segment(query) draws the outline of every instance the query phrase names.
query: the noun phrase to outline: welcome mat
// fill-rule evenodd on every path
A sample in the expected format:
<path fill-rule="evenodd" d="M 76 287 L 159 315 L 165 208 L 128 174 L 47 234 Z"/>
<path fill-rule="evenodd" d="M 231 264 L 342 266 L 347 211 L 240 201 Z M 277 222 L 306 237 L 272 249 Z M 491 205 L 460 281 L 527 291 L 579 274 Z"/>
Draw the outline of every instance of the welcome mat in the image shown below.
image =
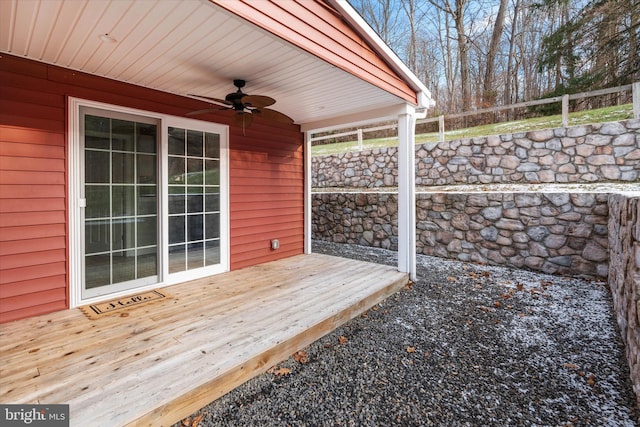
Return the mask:
<path fill-rule="evenodd" d="M 128 315 L 126 309 L 143 305 L 163 299 L 171 297 L 167 292 L 154 290 L 115 299 L 81 307 L 79 308 L 91 319 L 96 319 L 103 316 L 117 312 L 124 318 Z"/>

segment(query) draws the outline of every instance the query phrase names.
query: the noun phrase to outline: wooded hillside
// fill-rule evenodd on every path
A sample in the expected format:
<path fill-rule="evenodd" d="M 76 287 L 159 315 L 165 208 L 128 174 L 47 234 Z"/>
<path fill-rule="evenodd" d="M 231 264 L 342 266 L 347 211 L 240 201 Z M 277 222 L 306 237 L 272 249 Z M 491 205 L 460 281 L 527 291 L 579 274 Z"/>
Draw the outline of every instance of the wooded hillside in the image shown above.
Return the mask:
<path fill-rule="evenodd" d="M 637 48 L 640 37 L 640 0 L 349 0 L 372 27 L 430 89 L 436 102 L 436 114 L 459 112 L 496 105 L 505 105 L 558 94 L 573 93 L 626 84 L 640 79 L 640 53 Z"/>

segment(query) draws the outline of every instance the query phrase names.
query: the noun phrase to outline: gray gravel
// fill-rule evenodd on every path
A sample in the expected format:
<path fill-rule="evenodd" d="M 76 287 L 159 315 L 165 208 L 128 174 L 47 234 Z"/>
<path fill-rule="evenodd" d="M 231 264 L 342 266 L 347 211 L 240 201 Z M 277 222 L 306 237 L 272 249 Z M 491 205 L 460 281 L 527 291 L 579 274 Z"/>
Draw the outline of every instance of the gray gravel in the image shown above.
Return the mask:
<path fill-rule="evenodd" d="M 611 300 L 606 284 L 510 269 L 457 262 L 418 255 L 418 281 L 303 350 L 309 360 L 303 364 L 292 357 L 204 408 L 193 416 L 204 415 L 199 426 L 429 426 L 636 426 L 638 413 L 619 334 L 612 312 Z M 315 242 L 313 251 L 386 264 L 396 264 L 396 252 L 366 247 Z"/>

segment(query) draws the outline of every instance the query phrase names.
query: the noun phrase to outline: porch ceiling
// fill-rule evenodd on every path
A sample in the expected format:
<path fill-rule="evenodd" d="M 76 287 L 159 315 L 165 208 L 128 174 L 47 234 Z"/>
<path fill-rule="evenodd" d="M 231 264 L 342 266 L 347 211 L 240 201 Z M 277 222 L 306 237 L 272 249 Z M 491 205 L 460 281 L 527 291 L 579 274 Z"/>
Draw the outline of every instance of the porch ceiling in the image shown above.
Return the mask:
<path fill-rule="evenodd" d="M 381 111 L 404 103 L 401 99 L 334 66 L 290 44 L 205 0 L 0 0 L 0 51 L 92 74 L 180 95 L 196 94 L 220 98 L 235 90 L 231 80 L 240 78 L 248 81 L 244 93 L 266 95 L 278 100 L 273 108 L 288 115 L 301 125 L 344 117 L 348 118 L 365 111 Z M 103 41 L 107 34 L 111 40 Z"/>

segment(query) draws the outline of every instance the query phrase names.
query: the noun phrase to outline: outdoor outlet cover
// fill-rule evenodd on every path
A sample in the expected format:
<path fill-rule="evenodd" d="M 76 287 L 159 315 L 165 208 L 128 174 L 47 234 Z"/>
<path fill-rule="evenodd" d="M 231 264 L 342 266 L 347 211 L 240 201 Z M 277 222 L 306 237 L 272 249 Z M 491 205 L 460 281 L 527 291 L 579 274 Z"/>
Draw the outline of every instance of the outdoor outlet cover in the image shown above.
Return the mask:
<path fill-rule="evenodd" d="M 279 240 L 275 239 L 273 240 L 271 240 L 271 248 L 274 250 L 279 249 L 280 245 L 280 244 Z"/>

